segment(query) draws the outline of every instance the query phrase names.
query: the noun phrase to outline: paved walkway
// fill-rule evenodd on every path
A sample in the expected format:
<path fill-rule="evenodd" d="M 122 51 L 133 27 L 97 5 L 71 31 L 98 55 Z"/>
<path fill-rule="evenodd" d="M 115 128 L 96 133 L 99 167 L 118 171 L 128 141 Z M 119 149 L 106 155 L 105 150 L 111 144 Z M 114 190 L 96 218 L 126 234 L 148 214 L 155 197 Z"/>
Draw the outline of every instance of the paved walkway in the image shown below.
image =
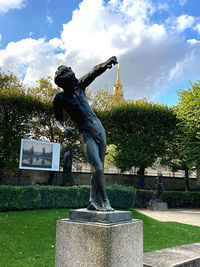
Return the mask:
<path fill-rule="evenodd" d="M 168 209 L 168 211 L 153 211 L 145 209 L 135 209 L 138 211 L 144 214 L 157 220 L 165 222 L 168 221 L 172 221 L 187 224 L 198 226 L 200 227 L 200 209 Z"/>

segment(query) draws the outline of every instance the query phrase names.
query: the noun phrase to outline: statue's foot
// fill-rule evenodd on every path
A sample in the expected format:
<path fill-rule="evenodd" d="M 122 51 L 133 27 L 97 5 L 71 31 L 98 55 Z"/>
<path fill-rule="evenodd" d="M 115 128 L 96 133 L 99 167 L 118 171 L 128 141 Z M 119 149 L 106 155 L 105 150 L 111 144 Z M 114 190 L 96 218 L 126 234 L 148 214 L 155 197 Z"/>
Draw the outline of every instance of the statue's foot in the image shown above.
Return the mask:
<path fill-rule="evenodd" d="M 102 201 L 102 209 L 105 211 L 114 211 L 114 209 L 112 208 L 108 199 L 104 200 L 106 201 Z"/>
<path fill-rule="evenodd" d="M 100 207 L 99 206 L 96 202 L 97 201 L 90 201 L 89 203 L 89 207 L 88 205 L 87 210 L 100 211 L 102 211 L 102 208 Z"/>

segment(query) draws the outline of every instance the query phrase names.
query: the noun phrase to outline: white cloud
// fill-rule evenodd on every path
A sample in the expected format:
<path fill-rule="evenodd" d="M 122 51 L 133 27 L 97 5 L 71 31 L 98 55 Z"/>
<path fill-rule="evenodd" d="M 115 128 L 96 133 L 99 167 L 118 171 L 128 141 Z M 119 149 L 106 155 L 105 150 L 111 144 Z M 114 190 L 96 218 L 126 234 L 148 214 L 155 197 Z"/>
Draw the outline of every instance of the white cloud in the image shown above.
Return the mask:
<path fill-rule="evenodd" d="M 177 17 L 176 21 L 177 25 L 177 30 L 181 32 L 182 31 L 183 31 L 188 28 L 192 27 L 195 22 L 195 18 L 192 16 L 186 15 L 182 15 L 178 17 Z"/>
<path fill-rule="evenodd" d="M 54 20 L 53 19 L 51 16 L 47 15 L 46 18 L 48 23 L 51 24 L 52 24 Z"/>
<path fill-rule="evenodd" d="M 184 6 L 187 2 L 187 0 L 179 0 L 179 4 L 182 6 Z"/>
<path fill-rule="evenodd" d="M 50 40 L 49 43 L 53 48 L 60 48 L 62 45 L 62 40 L 58 38 L 54 38 Z"/>
<path fill-rule="evenodd" d="M 3 12 L 7 12 L 10 9 L 19 9 L 25 6 L 26 0 L 0 0 L 0 12 L 5 13 Z"/>
<path fill-rule="evenodd" d="M 187 40 L 187 42 L 193 45 L 198 44 L 200 43 L 200 41 L 195 39 L 191 39 Z"/>
<path fill-rule="evenodd" d="M 168 81 L 168 76 L 171 69 L 176 63 L 176 61 L 183 57 L 186 50 L 186 45 L 182 39 L 166 30 L 165 25 L 157 24 L 150 22 L 151 16 L 155 11 L 155 7 L 151 6 L 150 2 L 146 1 L 111 1 L 107 6 L 103 5 L 101 0 L 96 1 L 90 0 L 86 0 L 80 5 L 80 9 L 75 11 L 71 22 L 65 24 L 63 28 L 62 37 L 66 51 L 66 58 L 75 71 L 81 75 L 90 70 L 86 66 L 92 66 L 104 60 L 113 55 L 118 55 L 120 66 L 120 75 L 126 97 L 133 98 L 144 96 L 150 97 L 157 93 L 161 87 L 166 85 Z M 96 89 L 102 87 L 106 82 L 111 90 L 113 89 L 113 82 L 116 78 L 116 69 L 107 72 L 99 78 L 89 87 Z M 87 17 L 87 12 L 92 15 Z"/>
<path fill-rule="evenodd" d="M 2 35 L 0 33 L 0 43 L 2 39 Z"/>
<path fill-rule="evenodd" d="M 58 65 L 65 64 L 72 67 L 78 77 L 88 72 L 93 66 L 106 60 L 111 56 L 115 55 L 118 57 L 120 65 L 120 78 L 123 85 L 124 94 L 126 98 L 133 99 L 140 97 L 145 97 L 152 98 L 164 88 L 174 83 L 180 82 L 187 78 L 199 77 L 197 73 L 200 68 L 200 51 L 198 45 L 190 45 L 195 43 L 191 40 L 187 42 L 180 34 L 187 28 L 192 26 L 195 22 L 195 18 L 185 15 L 178 17 L 176 27 L 172 30 L 173 22 L 169 20 L 169 25 L 155 23 L 152 16 L 154 12 L 158 12 L 157 6 L 153 6 L 153 1 L 143 0 L 110 0 L 107 4 L 102 0 L 83 0 L 78 8 L 73 13 L 72 20 L 64 25 L 60 38 L 55 38 L 49 41 L 42 39 L 37 40 L 30 38 L 16 42 L 9 43 L 5 49 L 0 50 L 0 66 L 4 71 L 9 70 L 14 72 L 24 78 L 25 83 L 31 86 L 38 79 L 49 75 L 53 76 Z M 107 84 L 110 91 L 113 91 L 113 84 L 116 79 L 116 67 L 107 71 L 97 79 L 90 87 L 92 89 L 98 89 Z"/>
<path fill-rule="evenodd" d="M 200 35 L 200 23 L 198 24 L 196 24 L 193 29 L 199 33 Z"/>
<path fill-rule="evenodd" d="M 169 78 L 172 82 L 176 80 L 180 80 L 179 81 L 183 80 L 183 76 L 186 80 L 192 80 L 197 78 L 198 76 L 199 78 L 200 60 L 199 62 L 200 56 L 200 49 L 197 47 L 191 51 L 185 54 L 185 55 L 182 59 L 178 60 L 170 72 Z"/>
<path fill-rule="evenodd" d="M 153 13 L 154 12 L 154 8 L 150 2 L 150 1 L 143 0 L 145 1 L 137 0 L 134 1 L 130 0 L 124 0 L 122 3 L 121 8 L 121 12 L 122 12 L 127 15 L 133 18 L 135 18 L 137 17 L 143 20 L 147 18 L 148 15 Z"/>
<path fill-rule="evenodd" d="M 46 19 L 49 24 L 51 24 L 55 21 L 53 19 L 49 14 L 49 10 L 47 10 Z"/>
<path fill-rule="evenodd" d="M 7 47 L 3 50 L 0 50 L 0 64 L 1 68 L 5 71 L 9 70 L 13 72 L 18 76 L 24 79 L 24 83 L 29 86 L 33 86 L 34 82 L 40 78 L 45 77 L 49 75 L 53 75 L 57 66 L 63 60 L 60 58 L 60 54 L 55 54 L 55 46 L 53 43 L 56 41 L 47 42 L 43 39 L 35 40 L 31 38 L 27 38 L 17 42 L 13 42 L 9 43 Z"/>
<path fill-rule="evenodd" d="M 164 2 L 158 2 L 157 5 L 157 9 L 160 10 L 168 11 L 169 10 L 169 6 L 168 3 Z"/>

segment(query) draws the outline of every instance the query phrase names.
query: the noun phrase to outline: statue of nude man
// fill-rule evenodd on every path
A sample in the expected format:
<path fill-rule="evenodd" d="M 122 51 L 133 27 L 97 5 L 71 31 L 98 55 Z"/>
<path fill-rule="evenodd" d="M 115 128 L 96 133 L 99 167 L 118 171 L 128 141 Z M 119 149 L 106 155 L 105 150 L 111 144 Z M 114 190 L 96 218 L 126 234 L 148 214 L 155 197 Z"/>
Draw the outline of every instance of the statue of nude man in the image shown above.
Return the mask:
<path fill-rule="evenodd" d="M 114 55 L 105 62 L 94 67 L 90 72 L 79 79 L 77 79 L 71 68 L 66 66 L 62 65 L 56 71 L 54 80 L 57 86 L 61 87 L 63 91 L 56 94 L 53 102 L 55 115 L 59 129 L 66 135 L 73 134 L 73 128 L 68 127 L 64 124 L 63 115 L 64 110 L 67 112 L 77 127 L 83 139 L 83 146 L 89 163 L 93 170 L 91 181 L 91 186 L 88 210 L 103 211 L 113 211 L 108 198 L 105 187 L 105 182 L 103 174 L 104 168 L 104 162 L 106 147 L 106 136 L 104 128 L 94 112 L 91 108 L 87 100 L 85 92 L 85 88 L 89 86 L 94 80 L 97 77 L 103 73 L 108 69 L 112 68 L 113 65 L 117 64 L 117 59 Z M 101 208 L 97 203 L 97 195 L 100 194 L 102 204 Z"/>

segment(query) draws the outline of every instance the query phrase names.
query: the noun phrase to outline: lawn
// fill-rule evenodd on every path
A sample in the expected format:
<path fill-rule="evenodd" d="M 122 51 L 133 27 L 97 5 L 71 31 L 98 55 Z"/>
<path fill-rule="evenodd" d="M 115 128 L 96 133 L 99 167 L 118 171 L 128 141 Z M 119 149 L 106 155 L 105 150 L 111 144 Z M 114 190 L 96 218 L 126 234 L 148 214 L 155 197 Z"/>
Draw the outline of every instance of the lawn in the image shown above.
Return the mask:
<path fill-rule="evenodd" d="M 55 242 L 56 234 L 56 221 L 61 218 L 67 218 L 69 213 L 69 209 L 62 209 L 56 210 L 53 209 L 49 210 L 17 211 L 0 213 L 0 267 L 19 267 L 23 266 L 54 267 Z M 146 252 L 173 246 L 196 242 L 200 242 L 200 227 L 170 222 L 159 222 L 131 209 L 133 212 L 133 218 L 143 220 L 144 226 L 144 252 Z"/>

